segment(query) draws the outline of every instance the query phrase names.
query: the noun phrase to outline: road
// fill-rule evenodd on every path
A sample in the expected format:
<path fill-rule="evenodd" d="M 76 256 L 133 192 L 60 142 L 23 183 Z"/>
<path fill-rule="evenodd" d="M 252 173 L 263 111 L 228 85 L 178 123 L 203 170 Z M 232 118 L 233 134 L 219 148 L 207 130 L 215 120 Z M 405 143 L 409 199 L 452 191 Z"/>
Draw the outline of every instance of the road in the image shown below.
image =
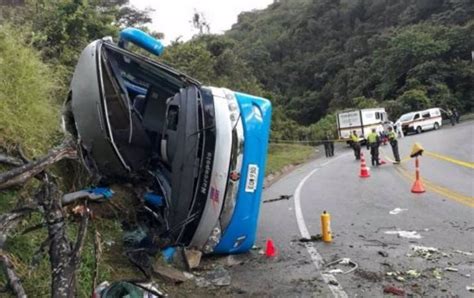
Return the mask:
<path fill-rule="evenodd" d="M 258 296 L 381 297 L 385 286 L 392 285 L 416 296 L 443 296 L 472 297 L 465 287 L 474 284 L 474 189 L 473 185 L 474 143 L 474 122 L 467 122 L 453 127 L 444 126 L 439 130 L 409 136 L 399 140 L 400 151 L 403 161 L 401 165 L 386 164 L 370 170 L 371 177 L 366 179 L 359 178 L 360 164 L 347 147 L 338 150 L 335 157 L 329 159 L 319 158 L 296 169 L 265 189 L 264 200 L 273 199 L 283 195 L 294 195 L 290 199 L 263 204 L 260 221 L 258 245 L 263 247 L 266 240 L 272 238 L 279 251 L 278 257 L 270 258 L 263 256 L 256 250 L 240 258 L 244 264 L 231 267 L 232 285 L 224 294 Z M 420 159 L 422 177 L 426 190 L 424 194 L 413 194 L 410 190 L 413 183 L 414 160 L 407 158 L 415 141 L 421 143 L 426 151 Z M 332 243 L 315 242 L 303 243 L 298 240 L 303 237 L 320 233 L 320 215 L 326 209 L 331 215 L 331 223 L 334 239 Z M 328 272 L 332 269 L 349 270 L 351 266 L 341 264 L 325 268 L 326 263 L 347 257 L 359 267 L 348 274 Z M 382 145 L 381 156 L 387 162 L 392 156 L 391 147 Z M 415 251 L 416 246 L 431 247 L 436 250 L 429 255 Z M 398 214 L 394 214 L 396 208 L 402 209 Z M 367 158 L 369 153 L 363 150 Z"/>

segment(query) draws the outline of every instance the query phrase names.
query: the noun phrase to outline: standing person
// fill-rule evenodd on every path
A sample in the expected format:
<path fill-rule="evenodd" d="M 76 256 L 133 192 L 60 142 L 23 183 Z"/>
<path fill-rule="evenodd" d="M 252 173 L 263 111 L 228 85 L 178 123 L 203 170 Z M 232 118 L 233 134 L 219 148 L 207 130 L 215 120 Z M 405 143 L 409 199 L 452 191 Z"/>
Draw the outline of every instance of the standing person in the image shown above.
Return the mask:
<path fill-rule="evenodd" d="M 392 127 L 389 127 L 388 130 L 388 137 L 392 150 L 395 160 L 394 164 L 399 164 L 400 162 L 400 157 L 399 153 L 398 144 L 397 138 L 395 132 L 394 132 Z"/>
<path fill-rule="evenodd" d="M 455 107 L 454 109 L 453 107 L 453 114 L 455 121 L 455 122 L 459 124 L 460 120 L 460 114 Z"/>
<path fill-rule="evenodd" d="M 323 141 L 325 152 L 326 158 L 331 156 L 330 153 L 330 145 L 329 136 L 329 132 L 326 132 L 326 139 L 324 140 Z"/>
<path fill-rule="evenodd" d="M 329 149 L 329 153 L 330 157 L 333 157 L 334 155 L 334 142 L 333 133 L 332 135 L 331 131 L 328 131 L 326 135 L 326 137 L 328 141 Z"/>
<path fill-rule="evenodd" d="M 447 116 L 449 117 L 451 125 L 454 126 L 455 126 L 455 117 L 453 111 L 450 109 L 448 109 L 447 112 Z"/>
<path fill-rule="evenodd" d="M 380 139 L 377 133 L 375 128 L 373 128 L 371 133 L 367 136 L 367 148 L 370 149 L 371 156 L 372 166 L 378 166 L 380 165 L 379 158 L 379 151 Z"/>
<path fill-rule="evenodd" d="M 354 151 L 356 161 L 360 159 L 360 155 L 361 147 L 359 142 L 359 138 L 355 130 L 354 129 L 350 136 L 351 141 L 351 145 Z"/>

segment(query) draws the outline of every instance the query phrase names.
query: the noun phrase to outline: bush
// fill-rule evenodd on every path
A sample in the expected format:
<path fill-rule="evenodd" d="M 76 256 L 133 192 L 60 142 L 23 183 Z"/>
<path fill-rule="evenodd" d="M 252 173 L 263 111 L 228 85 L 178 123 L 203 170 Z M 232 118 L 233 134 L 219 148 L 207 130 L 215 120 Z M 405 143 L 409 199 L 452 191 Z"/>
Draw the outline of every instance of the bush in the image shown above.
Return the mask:
<path fill-rule="evenodd" d="M 59 135 L 59 106 L 54 100 L 56 84 L 54 71 L 41 61 L 38 53 L 29 45 L 25 43 L 21 34 L 8 26 L 0 25 L 0 146 L 8 150 L 20 143 L 24 150 L 31 155 L 41 154 L 51 147 L 55 137 Z"/>

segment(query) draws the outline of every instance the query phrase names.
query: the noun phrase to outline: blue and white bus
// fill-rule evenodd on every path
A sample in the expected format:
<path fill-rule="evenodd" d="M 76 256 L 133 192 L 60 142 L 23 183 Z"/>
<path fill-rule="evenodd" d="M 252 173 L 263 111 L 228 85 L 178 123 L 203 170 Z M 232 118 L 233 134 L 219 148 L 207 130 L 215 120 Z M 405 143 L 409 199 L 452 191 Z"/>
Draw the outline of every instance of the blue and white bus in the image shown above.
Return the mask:
<path fill-rule="evenodd" d="M 204 86 L 196 80 L 160 62 L 127 49 L 129 41 L 158 56 L 164 49 L 160 42 L 140 30 L 129 28 L 121 32 L 121 39 L 117 45 L 109 38 L 93 41 L 82 51 L 72 79 L 63 117 L 66 129 L 77 139 L 81 147 L 84 162 L 91 172 L 106 181 L 128 181 L 140 188 L 149 190 L 159 200 L 151 216 L 156 218 L 156 227 L 160 236 L 167 239 L 170 245 L 180 245 L 201 250 L 205 253 L 236 253 L 248 251 L 255 241 L 264 177 L 271 117 L 271 103 L 266 99 L 222 88 Z"/>

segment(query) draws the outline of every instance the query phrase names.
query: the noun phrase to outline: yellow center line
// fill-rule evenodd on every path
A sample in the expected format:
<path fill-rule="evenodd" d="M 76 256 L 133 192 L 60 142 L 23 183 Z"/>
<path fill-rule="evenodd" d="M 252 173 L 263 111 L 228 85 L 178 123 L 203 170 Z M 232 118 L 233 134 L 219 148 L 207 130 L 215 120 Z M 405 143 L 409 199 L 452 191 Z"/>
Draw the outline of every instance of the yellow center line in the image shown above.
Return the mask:
<path fill-rule="evenodd" d="M 472 162 L 467 162 L 455 159 L 451 157 L 428 151 L 425 151 L 424 153 L 429 156 L 437 159 L 446 161 L 462 166 L 469 168 L 474 169 L 474 163 Z"/>
<path fill-rule="evenodd" d="M 421 179 L 426 189 L 441 195 L 459 203 L 463 204 L 472 208 L 474 208 L 474 197 L 470 197 L 456 192 L 452 190 L 438 185 L 426 179 Z M 415 177 L 414 175 L 409 173 L 407 169 L 406 169 L 401 166 L 397 166 L 396 171 L 403 177 L 410 181 L 414 181 Z"/>

